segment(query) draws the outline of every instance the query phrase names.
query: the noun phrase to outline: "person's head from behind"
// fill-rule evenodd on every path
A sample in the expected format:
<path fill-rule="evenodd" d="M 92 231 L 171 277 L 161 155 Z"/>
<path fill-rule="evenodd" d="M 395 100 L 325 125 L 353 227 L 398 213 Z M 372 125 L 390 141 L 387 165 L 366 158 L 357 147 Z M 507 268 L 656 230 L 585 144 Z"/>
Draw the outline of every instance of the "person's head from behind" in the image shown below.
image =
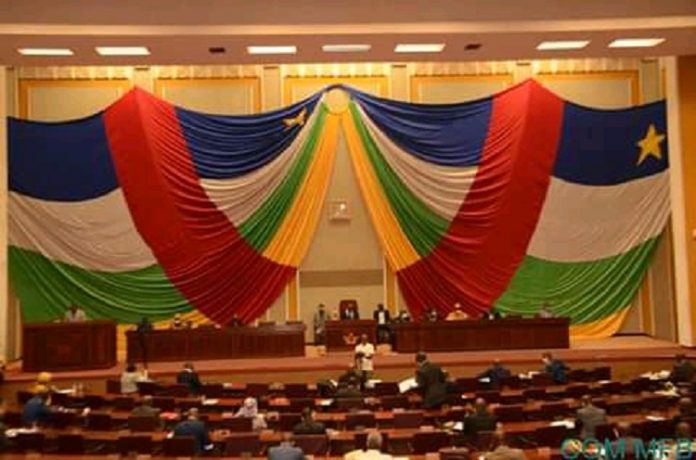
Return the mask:
<path fill-rule="evenodd" d="M 619 438 L 627 438 L 632 436 L 632 427 L 630 423 L 625 421 L 622 421 L 617 423 L 615 430 L 616 436 Z"/>
<path fill-rule="evenodd" d="M 417 353 L 415 358 L 416 362 L 417 365 L 421 365 L 427 361 L 427 354 L 421 351 Z"/>
<path fill-rule="evenodd" d="M 474 406 L 474 411 L 478 414 L 482 414 L 487 413 L 488 409 L 487 401 L 483 398 L 479 397 L 475 399 Z"/>
<path fill-rule="evenodd" d="M 550 363 L 552 361 L 553 357 L 551 353 L 549 352 L 544 352 L 542 355 L 542 362 L 546 364 Z"/>
<path fill-rule="evenodd" d="M 152 407 L 153 405 L 153 397 L 150 395 L 146 395 L 142 397 L 140 405 L 144 407 Z"/>
<path fill-rule="evenodd" d="M 685 354 L 678 354 L 675 356 L 675 360 L 679 363 L 683 363 L 687 361 L 686 356 Z"/>
<path fill-rule="evenodd" d="M 318 306 L 318 310 L 322 312 L 326 311 L 325 310 L 325 305 L 322 303 L 321 302 Z"/>
<path fill-rule="evenodd" d="M 198 420 L 199 416 L 199 412 L 198 408 L 194 407 L 192 408 L 190 408 L 188 412 L 188 419 L 191 420 Z"/>
<path fill-rule="evenodd" d="M 74 314 L 77 310 L 77 306 L 75 305 L 70 305 L 69 307 L 69 311 Z"/>
<path fill-rule="evenodd" d="M 314 421 L 314 410 L 310 407 L 308 406 L 303 409 L 302 414 L 302 419 L 306 422 L 310 422 Z"/>
<path fill-rule="evenodd" d="M 360 337 L 360 342 L 363 344 L 367 344 L 368 342 L 368 338 L 367 334 L 362 334 Z"/>
<path fill-rule="evenodd" d="M 40 372 L 37 377 L 37 383 L 46 385 L 50 383 L 52 380 L 52 374 L 48 372 Z"/>
<path fill-rule="evenodd" d="M 377 431 L 373 431 L 368 434 L 366 441 L 366 450 L 381 450 L 383 440 L 381 433 Z"/>
<path fill-rule="evenodd" d="M 250 411 L 256 411 L 257 409 L 257 401 L 254 397 L 248 397 L 244 399 L 243 404 L 245 410 Z"/>
<path fill-rule="evenodd" d="M 693 400 L 689 397 L 684 397 L 679 399 L 678 406 L 679 412 L 683 414 L 689 414 L 693 412 Z"/>
<path fill-rule="evenodd" d="M 384 309 L 384 305 L 380 303 L 380 304 L 377 305 L 377 310 L 379 311 L 383 311 Z"/>
<path fill-rule="evenodd" d="M 133 373 L 137 371 L 137 368 L 136 364 L 132 363 L 128 363 L 126 367 L 126 372 L 129 373 Z"/>
<path fill-rule="evenodd" d="M 589 395 L 584 395 L 581 397 L 581 401 L 580 401 L 582 406 L 585 407 L 593 405 L 592 397 Z"/>
<path fill-rule="evenodd" d="M 678 439 L 692 439 L 690 423 L 684 422 L 680 422 L 676 425 L 675 432 L 675 437 Z"/>
<path fill-rule="evenodd" d="M 494 359 L 493 364 L 494 367 L 501 367 L 503 366 L 502 362 L 499 358 L 495 358 L 497 359 Z"/>
<path fill-rule="evenodd" d="M 192 363 L 190 362 L 188 362 L 184 364 L 183 369 L 189 371 L 194 371 L 194 367 Z"/>

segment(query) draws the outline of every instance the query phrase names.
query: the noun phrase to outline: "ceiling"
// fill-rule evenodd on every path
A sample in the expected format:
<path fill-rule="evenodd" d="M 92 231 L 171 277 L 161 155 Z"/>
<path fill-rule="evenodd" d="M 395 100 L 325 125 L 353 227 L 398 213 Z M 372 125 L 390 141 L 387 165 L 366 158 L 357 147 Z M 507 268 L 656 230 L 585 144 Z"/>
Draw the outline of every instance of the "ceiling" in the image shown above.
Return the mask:
<path fill-rule="evenodd" d="M 696 0 L 298 0 L 0 0 L 0 65 L 139 65 L 162 64 L 252 64 L 377 61 L 458 61 L 481 60 L 683 55 L 696 54 Z M 148 46 L 152 55 L 143 57 L 100 57 L 94 50 L 94 46 Z M 616 38 L 638 38 L 659 37 L 667 39 L 663 44 L 651 49 L 608 49 L 607 44 Z M 251 56 L 245 53 L 247 45 L 297 45 L 298 54 L 278 56 Z M 573 51 L 537 51 L 536 46 L 541 40 L 592 40 L 585 49 Z M 23 57 L 15 49 L 24 47 L 67 47 L 74 50 L 74 57 Z M 396 43 L 446 43 L 444 53 L 396 54 L 393 50 Z M 371 51 L 363 53 L 323 53 L 322 44 L 371 44 Z M 210 54 L 209 47 L 225 47 L 225 54 Z M 479 50 L 466 50 L 465 45 L 474 43 L 482 44 Z"/>

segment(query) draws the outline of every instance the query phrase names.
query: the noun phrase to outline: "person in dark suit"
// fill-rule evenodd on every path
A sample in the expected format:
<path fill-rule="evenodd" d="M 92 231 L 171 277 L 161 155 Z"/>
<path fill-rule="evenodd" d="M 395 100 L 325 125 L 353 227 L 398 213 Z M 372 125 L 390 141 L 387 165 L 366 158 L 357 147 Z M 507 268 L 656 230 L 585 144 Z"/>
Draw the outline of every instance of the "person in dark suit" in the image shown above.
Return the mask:
<path fill-rule="evenodd" d="M 200 393 L 201 386 L 201 382 L 197 373 L 194 368 L 192 363 L 186 363 L 182 369 L 177 376 L 177 383 L 188 387 L 191 394 L 196 395 Z"/>
<path fill-rule="evenodd" d="M 390 341 L 390 337 L 391 333 L 389 324 L 390 322 L 390 312 L 386 309 L 383 304 L 378 304 L 377 307 L 373 313 L 373 318 L 377 324 L 377 338 L 379 343 L 387 343 Z"/>
<path fill-rule="evenodd" d="M 419 388 L 423 394 L 423 407 L 426 409 L 433 409 L 441 407 L 447 400 L 447 382 L 446 375 L 440 366 L 429 361 L 425 353 L 419 352 L 416 356 L 417 369 L 415 378 Z"/>
<path fill-rule="evenodd" d="M 38 393 L 26 402 L 23 408 L 22 415 L 22 420 L 25 425 L 30 426 L 40 424 L 47 422 L 51 414 L 50 403 L 50 398 L 48 392 Z"/>
<path fill-rule="evenodd" d="M 494 320 L 501 319 L 502 317 L 501 313 L 497 310 L 495 308 L 491 308 L 489 311 L 483 314 L 483 318 L 489 320 Z"/>
<path fill-rule="evenodd" d="M 434 322 L 436 322 L 440 320 L 440 316 L 438 312 L 435 308 L 431 307 L 427 311 L 424 318 L 425 321 Z"/>
<path fill-rule="evenodd" d="M 580 439 L 595 438 L 596 427 L 607 422 L 607 418 L 605 410 L 594 405 L 591 396 L 586 395 L 581 398 L 581 406 L 576 413 L 576 423 L 581 426 L 580 435 Z"/>
<path fill-rule="evenodd" d="M 696 369 L 694 367 L 686 358 L 685 354 L 680 354 L 676 356 L 676 361 L 673 367 L 672 371 L 670 375 L 670 380 L 674 383 L 689 383 L 693 380 Z"/>
<path fill-rule="evenodd" d="M 313 409 L 309 407 L 304 407 L 302 414 L 302 420 L 293 427 L 293 434 L 298 435 L 309 435 L 326 434 L 326 428 L 324 424 L 315 420 L 314 417 L 314 413 Z"/>
<path fill-rule="evenodd" d="M 689 397 L 681 397 L 678 402 L 678 413 L 674 415 L 672 419 L 675 426 L 680 422 L 684 421 L 689 422 L 696 419 L 696 411 L 694 407 L 693 400 Z"/>
<path fill-rule="evenodd" d="M 498 425 L 496 417 L 489 411 L 486 401 L 482 398 L 476 398 L 473 408 L 469 408 L 469 413 L 463 418 L 464 433 L 472 435 L 475 435 L 482 431 L 495 431 Z"/>
<path fill-rule="evenodd" d="M 340 320 L 356 320 L 360 319 L 359 312 L 356 303 L 351 303 L 345 307 L 341 309 L 340 314 Z"/>
<path fill-rule="evenodd" d="M 189 410 L 187 418 L 176 425 L 173 431 L 173 437 L 184 437 L 189 436 L 194 438 L 196 452 L 199 454 L 209 449 L 211 445 L 208 430 L 206 426 L 198 417 L 198 408 L 191 408 Z"/>
<path fill-rule="evenodd" d="M 495 359 L 493 365 L 487 369 L 477 377 L 480 379 L 484 379 L 485 378 L 489 379 L 491 385 L 497 387 L 501 386 L 504 380 L 511 376 L 511 372 L 501 363 L 500 359 Z"/>
<path fill-rule="evenodd" d="M 153 407 L 153 397 L 149 395 L 143 396 L 139 405 L 133 408 L 130 415 L 133 417 L 159 417 L 159 409 Z"/>
<path fill-rule="evenodd" d="M 567 377 L 566 372 L 571 369 L 562 361 L 558 359 L 554 359 L 551 353 L 547 352 L 542 355 L 542 361 L 544 365 L 544 372 L 548 373 L 555 384 L 565 384 L 567 381 Z"/>
<path fill-rule="evenodd" d="M 304 453 L 301 448 L 294 445 L 289 434 L 285 434 L 283 440 L 280 445 L 271 447 L 268 452 L 268 460 L 304 460 Z"/>
<path fill-rule="evenodd" d="M 243 326 L 243 324 L 240 318 L 237 313 L 234 313 L 228 325 L 228 327 L 239 327 Z"/>

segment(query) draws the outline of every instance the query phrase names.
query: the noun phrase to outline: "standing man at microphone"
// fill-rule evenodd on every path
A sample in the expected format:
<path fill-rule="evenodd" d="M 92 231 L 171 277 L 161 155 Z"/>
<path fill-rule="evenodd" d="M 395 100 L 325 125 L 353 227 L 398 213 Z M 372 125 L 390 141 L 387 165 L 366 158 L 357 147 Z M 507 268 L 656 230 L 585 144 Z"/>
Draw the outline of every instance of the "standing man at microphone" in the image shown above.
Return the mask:
<path fill-rule="evenodd" d="M 369 343 L 367 334 L 361 334 L 360 342 L 356 345 L 354 350 L 356 357 L 356 362 L 359 366 L 359 371 L 362 371 L 363 375 L 364 381 L 370 379 L 374 370 L 373 363 L 373 357 L 375 353 L 375 348 L 373 344 Z"/>

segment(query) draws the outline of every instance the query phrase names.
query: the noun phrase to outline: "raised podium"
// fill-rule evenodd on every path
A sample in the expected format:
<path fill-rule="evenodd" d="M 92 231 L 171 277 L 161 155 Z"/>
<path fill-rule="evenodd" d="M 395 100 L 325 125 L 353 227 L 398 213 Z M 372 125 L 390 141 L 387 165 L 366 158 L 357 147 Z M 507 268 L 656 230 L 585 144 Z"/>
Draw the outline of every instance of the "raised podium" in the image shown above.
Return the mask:
<path fill-rule="evenodd" d="M 22 362 L 24 372 L 84 370 L 110 368 L 116 364 L 116 322 L 103 320 L 67 323 L 29 323 L 24 325 L 23 330 Z"/>
<path fill-rule="evenodd" d="M 376 321 L 372 320 L 331 320 L 326 322 L 326 346 L 328 351 L 348 350 L 352 350 L 359 341 L 361 334 L 367 334 L 369 341 L 374 344 L 376 339 Z"/>

